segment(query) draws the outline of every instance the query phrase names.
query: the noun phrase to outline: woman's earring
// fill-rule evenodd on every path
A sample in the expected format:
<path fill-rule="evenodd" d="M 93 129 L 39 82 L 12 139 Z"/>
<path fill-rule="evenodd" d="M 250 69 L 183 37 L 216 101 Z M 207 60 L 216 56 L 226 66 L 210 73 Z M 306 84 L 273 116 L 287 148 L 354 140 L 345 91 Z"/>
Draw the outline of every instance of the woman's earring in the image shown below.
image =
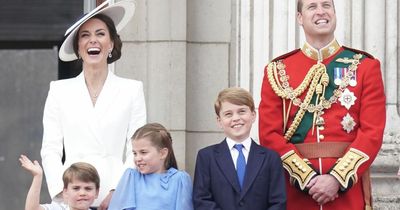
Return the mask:
<path fill-rule="evenodd" d="M 112 58 L 112 51 L 109 51 L 108 57 L 111 58 Z"/>

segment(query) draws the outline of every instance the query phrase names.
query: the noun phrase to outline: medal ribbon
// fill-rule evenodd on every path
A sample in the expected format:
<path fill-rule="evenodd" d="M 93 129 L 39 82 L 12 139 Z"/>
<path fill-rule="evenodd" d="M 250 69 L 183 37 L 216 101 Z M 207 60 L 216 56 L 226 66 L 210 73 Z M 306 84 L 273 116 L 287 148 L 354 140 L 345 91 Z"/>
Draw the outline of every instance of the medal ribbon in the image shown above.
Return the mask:
<path fill-rule="evenodd" d="M 340 53 L 328 64 L 327 68 L 327 72 L 329 76 L 329 83 L 325 90 L 325 98 L 328 99 L 333 95 L 333 92 L 337 87 L 334 82 L 334 72 L 335 68 L 347 68 L 351 65 L 349 64 L 342 63 L 340 62 L 336 62 L 337 59 L 346 57 L 348 58 L 352 58 L 356 53 L 346 49 Z M 297 129 L 290 140 L 290 142 L 295 144 L 298 143 L 303 143 L 306 136 L 308 132 L 311 128 L 313 123 L 313 113 L 306 111 Z M 311 101 L 315 102 L 316 98 L 316 94 L 314 92 L 314 95 Z M 366 57 L 364 56 L 360 60 L 360 61 Z M 341 75 L 342 77 L 345 75 Z"/>

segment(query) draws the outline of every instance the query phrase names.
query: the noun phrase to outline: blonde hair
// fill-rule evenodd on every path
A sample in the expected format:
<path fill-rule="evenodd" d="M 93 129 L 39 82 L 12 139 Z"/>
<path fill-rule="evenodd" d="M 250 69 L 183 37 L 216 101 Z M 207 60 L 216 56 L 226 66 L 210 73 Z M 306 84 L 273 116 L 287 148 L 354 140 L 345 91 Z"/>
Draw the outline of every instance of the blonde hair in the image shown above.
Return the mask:
<path fill-rule="evenodd" d="M 249 91 L 246 90 L 242 88 L 236 87 L 230 87 L 221 91 L 218 95 L 217 99 L 214 104 L 214 107 L 216 115 L 219 116 L 220 110 L 221 110 L 222 102 L 228 102 L 237 105 L 245 105 L 249 107 L 252 112 L 255 112 L 255 107 L 253 98 Z"/>

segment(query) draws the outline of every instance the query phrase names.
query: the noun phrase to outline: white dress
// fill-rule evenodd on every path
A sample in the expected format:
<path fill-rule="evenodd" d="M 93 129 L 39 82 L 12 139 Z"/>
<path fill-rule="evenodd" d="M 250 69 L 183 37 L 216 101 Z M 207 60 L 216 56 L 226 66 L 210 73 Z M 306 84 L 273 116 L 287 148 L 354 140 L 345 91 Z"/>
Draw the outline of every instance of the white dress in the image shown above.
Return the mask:
<path fill-rule="evenodd" d="M 146 109 L 142 82 L 118 77 L 109 71 L 107 78 L 95 106 L 92 104 L 83 73 L 75 78 L 51 82 L 43 114 L 43 137 L 41 153 L 42 162 L 50 195 L 53 198 L 63 190 L 62 173 L 72 164 L 76 162 L 86 162 L 92 164 L 97 170 L 100 176 L 100 189 L 98 199 L 92 204 L 97 207 L 103 200 L 110 190 L 115 188 L 125 169 L 134 165 L 130 139 L 135 131 L 146 123 Z M 65 150 L 65 163 L 62 164 L 63 147 Z"/>

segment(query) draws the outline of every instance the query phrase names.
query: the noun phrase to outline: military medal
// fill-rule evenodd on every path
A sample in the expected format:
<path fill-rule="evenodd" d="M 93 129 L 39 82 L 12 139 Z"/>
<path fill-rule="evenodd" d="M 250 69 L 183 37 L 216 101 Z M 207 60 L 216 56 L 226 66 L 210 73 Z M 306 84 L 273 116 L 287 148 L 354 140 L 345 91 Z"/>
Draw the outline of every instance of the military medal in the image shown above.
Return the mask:
<path fill-rule="evenodd" d="M 351 106 L 355 104 L 355 100 L 357 99 L 353 92 L 350 91 L 346 88 L 341 95 L 339 99 L 339 102 L 340 100 L 342 106 L 347 107 L 345 108 L 349 110 Z"/>
<path fill-rule="evenodd" d="M 335 67 L 334 70 L 334 81 L 335 85 L 340 85 L 345 71 L 345 68 Z"/>
<path fill-rule="evenodd" d="M 341 124 L 344 130 L 348 133 L 350 133 L 354 128 L 356 124 L 356 123 L 352 117 L 351 117 L 349 113 L 346 113 L 348 114 L 344 116 L 341 122 Z"/>
<path fill-rule="evenodd" d="M 334 82 L 336 85 L 340 85 L 343 77 L 348 74 L 348 68 L 344 68 L 336 67 L 334 69 Z M 350 86 L 355 87 L 357 85 L 356 76 L 356 72 L 355 70 L 350 78 L 349 83 Z"/>
<path fill-rule="evenodd" d="M 356 71 L 354 71 L 352 77 L 350 78 L 349 85 L 353 87 L 355 87 L 357 85 L 356 76 Z"/>

